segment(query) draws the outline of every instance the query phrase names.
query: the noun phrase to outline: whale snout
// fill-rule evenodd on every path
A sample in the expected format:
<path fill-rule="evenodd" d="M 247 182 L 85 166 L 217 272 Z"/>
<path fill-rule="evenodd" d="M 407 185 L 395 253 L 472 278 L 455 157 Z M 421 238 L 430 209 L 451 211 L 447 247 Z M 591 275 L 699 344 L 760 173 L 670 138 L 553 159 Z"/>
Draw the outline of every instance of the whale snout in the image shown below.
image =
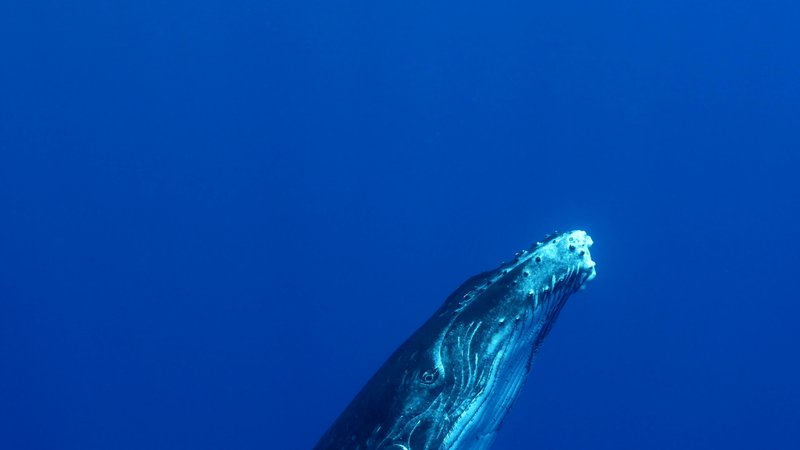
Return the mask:
<path fill-rule="evenodd" d="M 592 238 L 583 230 L 576 230 L 560 234 L 555 236 L 541 248 L 543 259 L 552 261 L 552 264 L 557 267 L 552 270 L 555 272 L 565 271 L 575 274 L 580 274 L 579 280 L 580 288 L 585 283 L 595 278 L 596 274 L 596 263 L 592 260 L 590 248 L 593 244 Z"/>
<path fill-rule="evenodd" d="M 563 245 L 566 247 L 568 253 L 573 253 L 577 255 L 579 267 L 589 273 L 586 281 L 590 281 L 596 277 L 596 263 L 592 260 L 589 248 L 593 245 L 593 240 L 584 230 L 576 230 L 565 234 Z"/>

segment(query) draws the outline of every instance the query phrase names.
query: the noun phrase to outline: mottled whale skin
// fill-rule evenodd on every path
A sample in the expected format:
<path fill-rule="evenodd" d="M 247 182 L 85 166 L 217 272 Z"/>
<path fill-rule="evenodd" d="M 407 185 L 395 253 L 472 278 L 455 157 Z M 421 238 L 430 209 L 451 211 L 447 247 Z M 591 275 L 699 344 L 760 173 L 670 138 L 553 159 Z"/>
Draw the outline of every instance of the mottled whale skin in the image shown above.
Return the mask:
<path fill-rule="evenodd" d="M 520 391 L 530 369 L 533 358 L 569 296 L 595 277 L 595 264 L 588 253 L 593 241 L 583 230 L 553 235 L 516 255 L 515 259 L 494 270 L 472 277 L 450 295 L 438 311 L 392 354 L 322 437 L 315 450 L 478 450 L 490 447 L 503 420 Z"/>

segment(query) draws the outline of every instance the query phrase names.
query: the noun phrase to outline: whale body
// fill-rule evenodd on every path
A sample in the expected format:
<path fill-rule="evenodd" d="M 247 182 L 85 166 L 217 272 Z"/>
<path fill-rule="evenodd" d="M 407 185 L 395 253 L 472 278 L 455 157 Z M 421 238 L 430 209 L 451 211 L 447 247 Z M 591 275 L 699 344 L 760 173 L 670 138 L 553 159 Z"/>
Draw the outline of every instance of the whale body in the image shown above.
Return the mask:
<path fill-rule="evenodd" d="M 513 260 L 493 270 L 472 277 L 450 295 L 436 313 L 396 350 L 351 402 L 316 445 L 315 450 L 481 450 L 490 448 L 503 420 L 520 391 L 530 370 L 534 356 L 568 298 L 597 275 L 589 251 L 593 241 L 583 230 L 554 234 L 525 250 L 518 252 Z"/>

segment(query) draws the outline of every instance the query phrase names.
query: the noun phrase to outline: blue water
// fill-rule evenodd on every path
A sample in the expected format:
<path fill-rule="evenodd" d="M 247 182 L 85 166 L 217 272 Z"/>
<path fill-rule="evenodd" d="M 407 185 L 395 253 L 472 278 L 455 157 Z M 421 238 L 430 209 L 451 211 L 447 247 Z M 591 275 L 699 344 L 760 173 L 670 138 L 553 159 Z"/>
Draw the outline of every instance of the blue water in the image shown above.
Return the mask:
<path fill-rule="evenodd" d="M 4 0 L 0 5 L 0 449 L 309 449 L 379 365 L 465 278 L 494 266 L 553 230 L 586 229 L 593 237 L 599 277 L 569 302 L 540 354 L 526 388 L 507 419 L 494 449 L 800 449 L 800 393 L 798 259 L 800 232 L 800 3 L 792 1 L 382 1 L 235 0 L 88 2 Z"/>

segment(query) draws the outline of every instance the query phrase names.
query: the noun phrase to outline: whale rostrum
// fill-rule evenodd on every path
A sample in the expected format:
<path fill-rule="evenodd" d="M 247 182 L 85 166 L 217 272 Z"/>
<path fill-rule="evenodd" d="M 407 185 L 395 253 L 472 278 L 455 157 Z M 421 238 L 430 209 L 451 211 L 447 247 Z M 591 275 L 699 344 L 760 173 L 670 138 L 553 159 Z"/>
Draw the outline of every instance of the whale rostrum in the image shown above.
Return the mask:
<path fill-rule="evenodd" d="M 583 230 L 552 235 L 515 255 L 514 259 L 494 270 L 471 277 L 450 295 L 436 313 L 396 350 L 351 402 L 316 445 L 315 450 L 477 450 L 489 448 L 526 378 L 537 350 L 548 333 L 569 296 L 595 277 L 595 264 L 589 252 L 592 240 Z"/>

